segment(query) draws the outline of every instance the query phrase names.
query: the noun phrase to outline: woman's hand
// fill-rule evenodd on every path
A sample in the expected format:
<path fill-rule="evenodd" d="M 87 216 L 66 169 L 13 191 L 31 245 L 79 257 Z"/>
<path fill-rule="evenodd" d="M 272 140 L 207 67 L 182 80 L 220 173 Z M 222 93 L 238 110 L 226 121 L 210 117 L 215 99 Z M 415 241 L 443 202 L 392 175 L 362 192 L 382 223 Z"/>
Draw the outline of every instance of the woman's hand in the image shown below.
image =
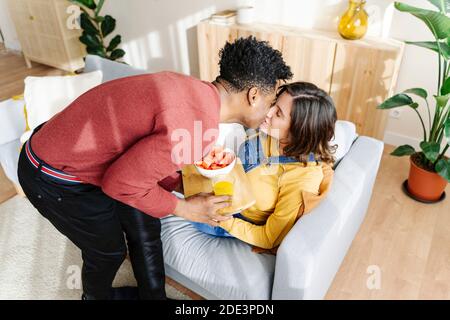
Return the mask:
<path fill-rule="evenodd" d="M 231 216 L 224 216 L 217 213 L 217 210 L 231 206 L 231 196 L 214 196 L 213 194 L 201 193 L 185 199 L 178 199 L 177 205 L 174 214 L 188 220 L 202 223 L 206 223 L 212 226 L 219 226 L 219 222 L 227 220 L 231 218 Z"/>

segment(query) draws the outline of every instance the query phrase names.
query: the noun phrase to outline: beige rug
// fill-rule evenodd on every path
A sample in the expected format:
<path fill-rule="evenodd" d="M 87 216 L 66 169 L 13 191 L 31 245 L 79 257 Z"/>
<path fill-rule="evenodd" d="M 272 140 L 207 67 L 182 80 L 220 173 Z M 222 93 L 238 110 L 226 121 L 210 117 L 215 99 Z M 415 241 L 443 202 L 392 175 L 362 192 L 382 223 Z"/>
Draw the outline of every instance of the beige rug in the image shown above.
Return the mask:
<path fill-rule="evenodd" d="M 80 251 L 66 238 L 62 235 L 45 219 L 39 214 L 26 198 L 16 196 L 0 205 L 0 299 L 80 299 L 82 291 L 80 283 L 81 257 Z M 118 286 L 136 285 L 130 264 L 127 259 L 119 270 L 113 285 Z M 171 298 L 183 300 L 190 298 L 172 286 L 166 285 L 167 295 Z"/>

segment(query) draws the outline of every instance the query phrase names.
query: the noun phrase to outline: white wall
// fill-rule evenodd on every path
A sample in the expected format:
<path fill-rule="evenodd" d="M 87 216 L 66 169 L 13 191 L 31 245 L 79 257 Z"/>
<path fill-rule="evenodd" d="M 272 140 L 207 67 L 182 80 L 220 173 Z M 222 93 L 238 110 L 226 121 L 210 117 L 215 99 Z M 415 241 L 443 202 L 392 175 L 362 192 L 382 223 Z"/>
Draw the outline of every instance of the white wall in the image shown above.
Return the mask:
<path fill-rule="evenodd" d="M 103 11 L 116 18 L 118 22 L 116 32 L 122 35 L 123 41 L 122 47 L 127 53 L 125 57 L 126 62 L 136 67 L 147 69 L 151 71 L 174 70 L 184 73 L 198 76 L 199 72 L 197 46 L 196 25 L 202 20 L 207 18 L 216 11 L 237 7 L 237 0 L 191 0 L 187 1 L 171 0 L 133 0 L 129 1 L 117 0 L 107 0 Z"/>
<path fill-rule="evenodd" d="M 0 29 L 5 39 L 5 43 L 4 44 L 7 48 L 15 50 L 19 50 L 21 49 L 20 45 L 15 28 L 12 21 L 7 7 L 6 0 L 0 0 Z M 1 42 L 1 37 L 0 40 Z"/>
<path fill-rule="evenodd" d="M 117 18 L 118 23 L 117 32 L 122 34 L 124 42 L 123 47 L 127 53 L 125 60 L 134 66 L 155 71 L 167 69 L 198 75 L 198 58 L 195 27 L 198 22 L 209 17 L 213 12 L 225 9 L 232 9 L 244 5 L 253 5 L 256 9 L 256 18 L 259 22 L 288 25 L 305 28 L 315 28 L 325 30 L 334 30 L 340 14 L 347 8 L 347 1 L 339 0 L 208 0 L 192 0 L 188 1 L 172 0 L 133 0 L 129 1 L 115 0 L 107 0 L 103 11 Z M 387 0 L 374 0 L 375 5 L 368 6 L 368 10 L 372 15 L 368 35 L 383 35 L 382 26 L 386 9 L 391 1 Z M 388 28 L 390 23 L 385 23 Z"/>

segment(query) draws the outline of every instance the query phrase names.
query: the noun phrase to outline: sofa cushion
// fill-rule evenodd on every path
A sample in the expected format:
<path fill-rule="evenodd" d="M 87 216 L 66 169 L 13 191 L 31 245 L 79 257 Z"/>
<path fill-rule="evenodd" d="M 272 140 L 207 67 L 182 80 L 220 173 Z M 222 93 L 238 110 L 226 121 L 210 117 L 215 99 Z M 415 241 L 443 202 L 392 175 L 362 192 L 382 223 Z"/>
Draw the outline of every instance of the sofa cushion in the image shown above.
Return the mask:
<path fill-rule="evenodd" d="M 126 64 L 113 61 L 94 55 L 87 55 L 85 62 L 84 72 L 90 72 L 100 70 L 103 72 L 103 82 L 105 82 L 120 78 L 147 73 L 147 71 L 140 69 L 134 68 Z"/>
<path fill-rule="evenodd" d="M 219 299 L 270 299 L 272 287 L 275 263 L 275 256 L 266 254 L 258 254 L 251 251 L 251 246 L 233 238 L 219 238 L 202 233 L 193 227 L 190 222 L 174 215 L 161 219 L 162 227 L 161 237 L 163 244 L 165 264 L 202 288 L 207 294 L 207 298 L 215 297 Z M 189 287 L 187 283 L 183 284 Z"/>
<path fill-rule="evenodd" d="M 336 151 L 334 155 L 336 160 L 336 164 L 347 154 L 356 138 L 357 138 L 356 128 L 353 123 L 348 121 L 338 120 L 335 125 L 335 133 L 334 138 L 329 142 L 333 145 L 337 145 Z"/>
<path fill-rule="evenodd" d="M 243 126 L 237 123 L 219 123 L 219 136 L 217 139 L 216 144 L 221 145 L 232 150 L 237 154 L 240 146 L 247 139 L 247 135 Z"/>
<path fill-rule="evenodd" d="M 102 71 L 96 71 L 94 72 L 77 75 L 36 77 L 30 76 L 25 78 L 25 87 L 24 96 L 28 118 L 28 123 L 31 131 L 38 126 L 52 117 L 65 108 L 72 102 L 81 95 L 94 87 L 101 84 L 102 80 Z M 24 141 L 29 135 L 28 131 L 21 140 Z"/>

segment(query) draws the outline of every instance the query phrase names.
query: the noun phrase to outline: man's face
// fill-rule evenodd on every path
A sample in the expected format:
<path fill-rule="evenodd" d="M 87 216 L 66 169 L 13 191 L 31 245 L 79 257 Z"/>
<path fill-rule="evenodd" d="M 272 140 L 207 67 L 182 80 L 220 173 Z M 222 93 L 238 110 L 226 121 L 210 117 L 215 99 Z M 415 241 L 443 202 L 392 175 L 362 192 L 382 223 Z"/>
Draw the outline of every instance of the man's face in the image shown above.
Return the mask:
<path fill-rule="evenodd" d="M 260 91 L 257 93 L 254 101 L 254 105 L 250 105 L 250 109 L 245 120 L 244 125 L 249 128 L 255 129 L 259 127 L 263 123 L 266 118 L 266 116 L 270 109 L 276 99 L 276 89 L 268 93 L 264 93 Z"/>

